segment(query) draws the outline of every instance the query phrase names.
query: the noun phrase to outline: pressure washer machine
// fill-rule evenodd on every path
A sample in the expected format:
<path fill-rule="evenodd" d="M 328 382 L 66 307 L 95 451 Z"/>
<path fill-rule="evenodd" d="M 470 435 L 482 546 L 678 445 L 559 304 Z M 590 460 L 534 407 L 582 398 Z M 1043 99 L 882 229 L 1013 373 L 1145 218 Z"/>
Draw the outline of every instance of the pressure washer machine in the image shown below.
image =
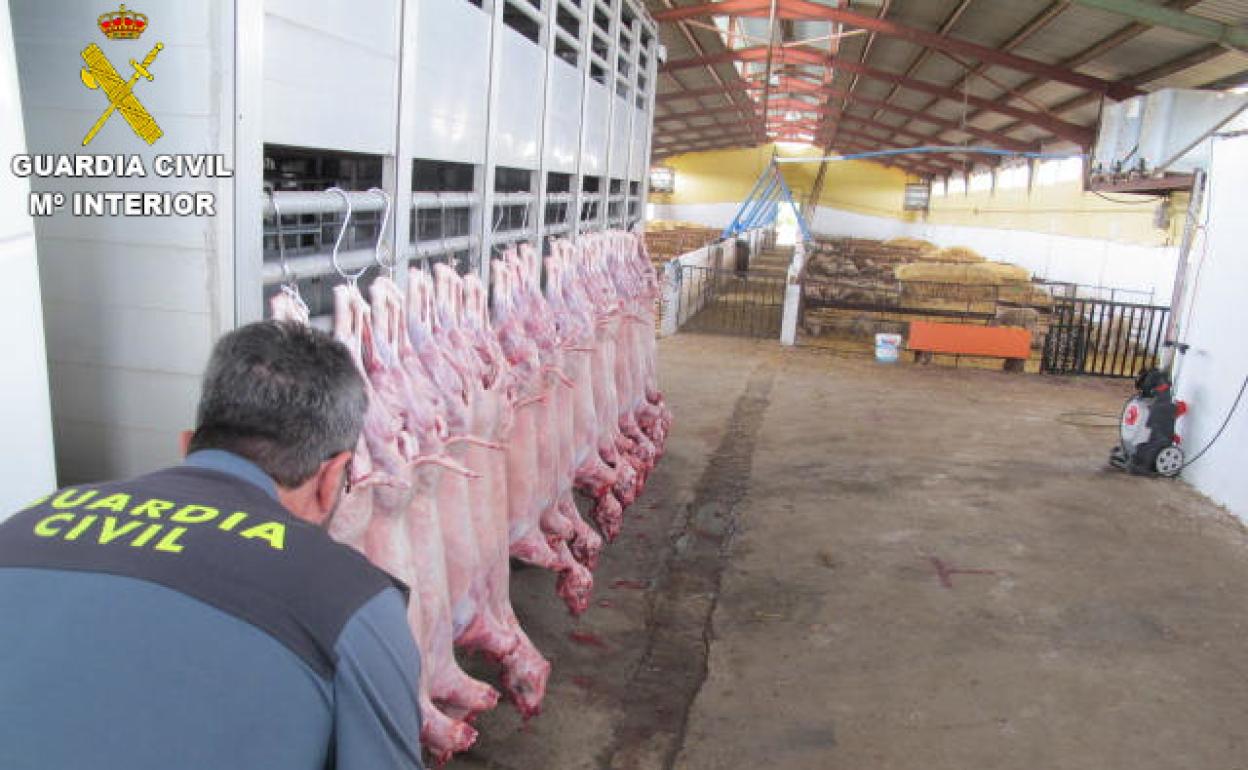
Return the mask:
<path fill-rule="evenodd" d="M 1176 419 L 1187 412 L 1187 403 L 1173 398 L 1171 377 L 1166 371 L 1154 368 L 1143 371 L 1135 381 L 1135 393 L 1124 405 L 1120 421 L 1120 443 L 1111 450 L 1109 459 L 1112 466 L 1136 475 L 1177 476 L 1184 466 L 1184 454 L 1180 446 L 1181 439 L 1175 430 Z"/>

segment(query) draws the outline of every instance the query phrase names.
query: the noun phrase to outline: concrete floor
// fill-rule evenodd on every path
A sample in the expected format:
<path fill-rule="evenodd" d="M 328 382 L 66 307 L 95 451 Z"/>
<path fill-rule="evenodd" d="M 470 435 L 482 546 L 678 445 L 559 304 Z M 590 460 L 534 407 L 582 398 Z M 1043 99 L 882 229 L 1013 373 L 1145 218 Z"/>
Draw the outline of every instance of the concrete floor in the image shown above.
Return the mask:
<path fill-rule="evenodd" d="M 1179 482 L 1131 478 L 1103 468 L 1115 430 L 1074 425 L 1119 410 L 1126 384 L 899 365 L 730 338 L 680 334 L 661 343 L 662 377 L 677 420 L 666 458 L 597 573 L 599 603 L 577 622 L 560 610 L 550 576 L 528 569 L 515 574 L 513 598 L 526 629 L 554 663 L 545 713 L 524 727 L 506 705 L 479 720 L 482 738 L 453 768 L 709 768 L 736 767 L 955 770 L 1248 769 L 1248 655 L 1245 644 L 1248 536 L 1232 518 Z"/>

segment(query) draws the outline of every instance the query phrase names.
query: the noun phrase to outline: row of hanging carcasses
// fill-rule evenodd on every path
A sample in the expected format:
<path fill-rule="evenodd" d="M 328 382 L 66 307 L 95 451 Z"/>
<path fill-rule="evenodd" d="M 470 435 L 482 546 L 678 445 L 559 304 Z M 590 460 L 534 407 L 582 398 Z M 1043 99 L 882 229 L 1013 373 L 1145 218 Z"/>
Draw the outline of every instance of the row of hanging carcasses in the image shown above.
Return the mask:
<path fill-rule="evenodd" d="M 639 495 L 662 452 L 671 417 L 657 386 L 653 314 L 658 285 L 641 237 L 622 231 L 583 235 L 577 243 L 554 241 L 544 260 L 527 244 L 492 262 L 492 295 L 476 275 L 462 277 L 446 265 L 410 270 L 406 292 L 387 276 L 372 281 L 367 302 L 353 282 L 335 287 L 334 335 L 349 347 L 368 383 L 370 404 L 351 468 L 351 484 L 332 522 L 330 532 L 412 587 L 408 619 L 422 654 L 421 702 L 424 746 L 439 761 L 471 746 L 477 737 L 471 719 L 498 704 L 498 691 L 462 671 L 454 650 L 480 652 L 499 666 L 501 687 L 526 717 L 538 713 L 551 667 L 520 627 L 509 598 L 509 559 L 514 558 L 557 572 L 557 592 L 575 615 L 587 609 L 599 552 L 620 532 L 623 510 Z M 307 314 L 296 294 L 286 290 L 272 299 L 274 318 L 307 322 Z M 592 498 L 588 523 L 578 510 L 573 489 Z"/>

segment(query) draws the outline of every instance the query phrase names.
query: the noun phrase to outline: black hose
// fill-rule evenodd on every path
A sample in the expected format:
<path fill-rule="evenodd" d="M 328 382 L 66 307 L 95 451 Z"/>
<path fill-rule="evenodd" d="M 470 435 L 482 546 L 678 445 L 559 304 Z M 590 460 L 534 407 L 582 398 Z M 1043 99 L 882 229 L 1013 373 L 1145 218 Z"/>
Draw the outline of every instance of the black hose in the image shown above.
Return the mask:
<path fill-rule="evenodd" d="M 1221 425 L 1207 444 L 1197 453 L 1190 459 L 1185 462 L 1180 471 L 1187 468 L 1203 456 L 1216 442 L 1222 435 L 1236 411 L 1245 392 L 1248 387 L 1248 376 L 1246 376 L 1234 401 Z"/>

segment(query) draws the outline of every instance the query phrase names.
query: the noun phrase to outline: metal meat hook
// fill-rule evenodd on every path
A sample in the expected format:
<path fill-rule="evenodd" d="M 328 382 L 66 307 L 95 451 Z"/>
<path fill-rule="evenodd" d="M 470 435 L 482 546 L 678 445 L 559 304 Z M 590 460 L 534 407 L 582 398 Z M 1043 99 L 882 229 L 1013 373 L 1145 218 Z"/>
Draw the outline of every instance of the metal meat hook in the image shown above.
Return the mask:
<path fill-rule="evenodd" d="M 342 196 L 346 209 L 346 214 L 331 254 L 331 261 L 334 268 L 343 279 L 347 281 L 350 286 L 354 287 L 359 279 L 368 269 L 367 264 L 354 274 L 349 274 L 343 269 L 338 260 L 339 251 L 352 217 L 353 209 L 349 195 L 339 187 L 335 186 L 325 190 Z"/>

